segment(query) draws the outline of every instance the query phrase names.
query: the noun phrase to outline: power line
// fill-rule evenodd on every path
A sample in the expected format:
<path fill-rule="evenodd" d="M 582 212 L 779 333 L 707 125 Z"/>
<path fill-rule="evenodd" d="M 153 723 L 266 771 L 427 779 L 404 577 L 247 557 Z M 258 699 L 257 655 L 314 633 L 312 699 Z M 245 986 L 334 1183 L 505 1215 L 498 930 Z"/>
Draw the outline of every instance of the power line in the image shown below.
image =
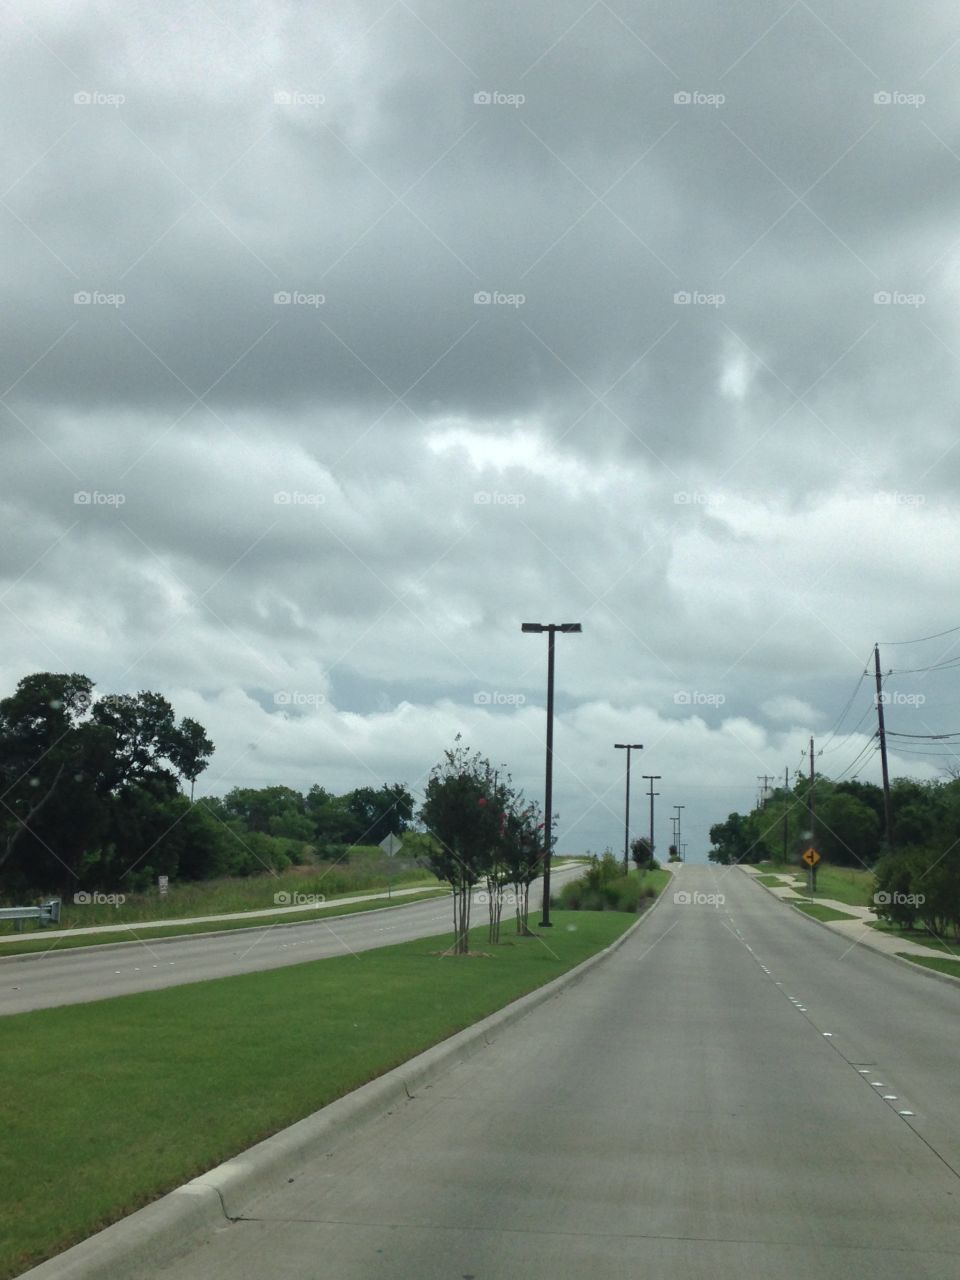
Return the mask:
<path fill-rule="evenodd" d="M 850 698 L 841 713 L 834 727 L 830 732 L 821 750 L 823 751 L 836 734 L 849 710 L 857 696 L 864 680 L 868 674 L 867 663 L 864 663 L 864 668 Z"/>
<path fill-rule="evenodd" d="M 928 636 L 922 637 L 912 640 L 905 640 L 893 642 L 889 641 L 879 643 L 886 646 L 915 644 L 942 637 L 960 631 L 960 626 L 956 626 L 941 632 Z"/>

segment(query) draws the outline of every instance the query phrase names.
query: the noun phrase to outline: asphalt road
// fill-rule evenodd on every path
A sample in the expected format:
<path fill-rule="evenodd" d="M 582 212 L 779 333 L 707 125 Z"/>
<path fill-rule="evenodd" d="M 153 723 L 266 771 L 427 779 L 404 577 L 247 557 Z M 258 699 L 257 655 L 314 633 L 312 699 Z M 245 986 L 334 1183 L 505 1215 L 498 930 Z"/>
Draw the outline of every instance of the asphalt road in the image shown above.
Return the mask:
<path fill-rule="evenodd" d="M 170 939 L 150 938 L 148 933 L 137 943 L 57 951 L 53 945 L 50 951 L 0 958 L 0 1016 L 37 1009 L 84 1002 L 327 958 L 452 931 L 452 899 L 445 896 L 397 907 L 305 922 L 301 925 L 268 925 L 210 936 L 196 935 Z M 582 872 L 582 866 L 558 866 L 551 871 L 553 889 Z M 530 903 L 539 911 L 542 895 L 542 881 L 531 886 Z M 474 923 L 486 920 L 487 906 L 474 907 Z M 513 907 L 507 907 L 503 918 L 508 919 Z"/>
<path fill-rule="evenodd" d="M 960 991 L 854 946 L 791 912 L 739 872 L 684 866 L 674 887 L 693 896 L 723 893 L 726 902 L 664 900 L 624 946 L 571 987 L 500 1033 L 487 1048 L 306 1166 L 290 1168 L 281 1189 L 246 1205 L 242 1219 L 219 1229 L 208 1243 L 152 1276 L 167 1280 L 304 1280 L 330 1276 L 340 1280 L 609 1280 L 653 1276 L 670 1280 L 919 1280 L 960 1275 Z"/>

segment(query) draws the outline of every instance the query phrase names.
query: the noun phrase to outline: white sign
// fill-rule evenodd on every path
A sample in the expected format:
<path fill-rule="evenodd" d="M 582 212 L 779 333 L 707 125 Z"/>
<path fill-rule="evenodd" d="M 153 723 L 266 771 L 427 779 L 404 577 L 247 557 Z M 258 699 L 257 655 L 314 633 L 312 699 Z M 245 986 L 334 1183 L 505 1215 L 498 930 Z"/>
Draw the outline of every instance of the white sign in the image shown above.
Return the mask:
<path fill-rule="evenodd" d="M 402 840 L 392 832 L 386 836 L 380 843 L 380 848 L 389 856 L 393 856 L 400 851 L 402 844 Z"/>
<path fill-rule="evenodd" d="M 158 878 L 158 886 L 160 895 L 165 895 L 168 890 L 169 879 L 167 875 L 160 875 Z"/>

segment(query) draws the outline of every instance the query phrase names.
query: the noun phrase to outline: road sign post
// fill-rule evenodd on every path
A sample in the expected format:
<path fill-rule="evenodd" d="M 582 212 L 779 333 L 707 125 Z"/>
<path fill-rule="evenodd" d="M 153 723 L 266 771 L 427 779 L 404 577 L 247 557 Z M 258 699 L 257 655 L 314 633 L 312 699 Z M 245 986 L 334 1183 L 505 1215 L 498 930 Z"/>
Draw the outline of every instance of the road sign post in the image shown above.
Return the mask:
<path fill-rule="evenodd" d="M 821 860 L 820 854 L 811 846 L 802 855 L 802 859 L 808 868 L 808 890 L 811 896 L 816 892 L 816 870 L 817 866 Z"/>
<path fill-rule="evenodd" d="M 393 857 L 399 852 L 402 847 L 402 842 L 401 838 L 391 832 L 380 842 L 379 846 L 389 858 Z M 392 898 L 392 883 L 393 875 L 392 870 L 388 872 L 388 899 Z"/>

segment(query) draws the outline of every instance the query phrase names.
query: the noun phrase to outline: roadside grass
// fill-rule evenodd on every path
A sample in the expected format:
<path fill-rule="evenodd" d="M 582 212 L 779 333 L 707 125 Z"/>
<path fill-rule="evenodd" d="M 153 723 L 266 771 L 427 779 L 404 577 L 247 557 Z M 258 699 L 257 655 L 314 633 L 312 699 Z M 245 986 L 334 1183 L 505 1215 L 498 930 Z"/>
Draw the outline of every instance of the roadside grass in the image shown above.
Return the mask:
<path fill-rule="evenodd" d="M 41 930 L 26 936 L 20 941 L 0 940 L 0 957 L 37 953 L 50 953 L 90 946 L 128 945 L 132 942 L 148 943 L 158 939 L 245 929 L 267 928 L 311 921 L 414 903 L 430 898 L 448 896 L 451 890 L 438 886 L 397 899 L 379 898 L 366 902 L 337 906 L 335 899 L 327 906 L 299 912 L 291 912 L 278 916 L 263 916 L 245 920 L 227 920 L 203 923 L 152 927 L 131 923 L 129 934 L 115 932 L 105 933 L 93 928 L 83 935 L 63 938 L 46 938 Z M 75 927 L 64 923 L 63 928 Z"/>
<path fill-rule="evenodd" d="M 802 902 L 790 902 L 798 910 L 820 921 L 855 920 L 859 918 L 850 914 L 818 903 Z"/>
<path fill-rule="evenodd" d="M 899 939 L 911 941 L 930 948 L 943 951 L 960 959 L 960 944 L 957 940 L 945 941 L 925 929 L 918 929 L 914 928 L 903 930 L 887 921 L 870 921 L 870 927 L 878 931 L 895 937 Z"/>
<path fill-rule="evenodd" d="M 787 881 L 778 876 L 771 874 L 759 874 L 753 878 L 762 885 L 769 887 L 788 888 L 792 887 Z"/>
<path fill-rule="evenodd" d="M 874 890 L 874 876 L 872 871 L 845 867 L 835 867 L 821 863 L 817 871 L 817 891 L 811 896 L 804 887 L 796 891 L 806 897 L 815 899 L 824 898 L 840 901 L 849 905 L 870 906 Z M 764 863 L 759 865 L 772 872 L 784 875 L 803 875 L 806 881 L 806 867 L 801 863 L 787 865 L 783 864 Z"/>
<path fill-rule="evenodd" d="M 619 937 L 633 923 L 629 914 L 556 911 L 549 934 L 518 937 L 506 926 L 499 947 L 486 943 L 486 922 L 472 930 L 471 948 L 491 958 L 437 957 L 454 939 L 448 934 L 327 960 L 84 1004 L 9 1016 L 2 1020 L 4 1047 L 0 1060 L 0 1094 L 5 1100 L 4 1148 L 0 1156 L 0 1278 L 12 1277 L 388 1070 L 575 966 Z"/>
<path fill-rule="evenodd" d="M 960 961 L 937 957 L 927 957 L 906 953 L 895 953 L 900 957 L 922 967 L 935 970 L 955 977 L 960 978 Z"/>
<path fill-rule="evenodd" d="M 122 883 L 114 887 L 112 896 L 123 895 L 125 900 L 117 906 L 107 902 L 76 903 L 67 897 L 61 909 L 61 927 L 70 928 L 229 913 L 270 908 L 293 900 L 294 893 L 324 894 L 328 899 L 373 890 L 439 883 L 429 870 L 398 859 L 391 862 L 379 848 L 357 846 L 350 850 L 349 860 L 333 863 L 318 862 L 284 871 L 245 877 L 226 877 L 204 881 L 173 882 L 164 896 L 155 889 L 142 893 L 128 893 Z M 0 921 L 0 936 L 14 932 L 13 921 Z"/>

